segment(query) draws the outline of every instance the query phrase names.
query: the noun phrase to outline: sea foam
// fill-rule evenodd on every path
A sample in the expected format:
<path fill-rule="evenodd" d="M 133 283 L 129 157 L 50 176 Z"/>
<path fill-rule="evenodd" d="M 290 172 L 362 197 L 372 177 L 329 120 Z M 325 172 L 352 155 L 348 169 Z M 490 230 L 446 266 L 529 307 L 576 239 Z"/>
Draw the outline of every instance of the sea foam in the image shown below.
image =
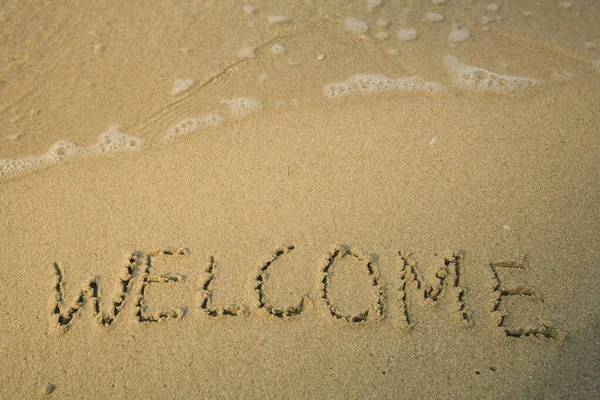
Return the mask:
<path fill-rule="evenodd" d="M 463 42 L 469 39 L 471 34 L 471 30 L 469 29 L 462 29 L 454 26 L 448 36 L 448 40 L 452 42 Z"/>
<path fill-rule="evenodd" d="M 263 108 L 263 105 L 261 101 L 255 98 L 237 97 L 239 98 L 227 99 L 222 101 L 221 103 L 229 105 L 231 114 L 236 118 L 242 118 L 247 116 Z"/>
<path fill-rule="evenodd" d="M 72 159 L 88 156 L 99 156 L 122 152 L 139 150 L 143 145 L 143 140 L 137 137 L 126 134 L 120 131 L 118 125 L 111 125 L 106 132 L 100 134 L 98 140 L 94 145 L 87 147 L 82 147 L 68 141 L 59 141 L 54 143 L 47 152 L 39 156 L 34 156 L 17 159 L 0 159 L 0 180 L 14 175 L 32 171 L 65 162 Z"/>
<path fill-rule="evenodd" d="M 267 19 L 270 24 L 274 24 L 290 22 L 290 19 L 285 15 L 269 15 Z"/>
<path fill-rule="evenodd" d="M 411 41 L 417 39 L 418 33 L 415 28 L 410 28 L 406 29 L 400 29 L 397 34 L 397 35 L 400 40 L 407 41 Z"/>
<path fill-rule="evenodd" d="M 427 12 L 426 15 L 427 20 L 431 21 L 432 22 L 441 22 L 443 21 L 445 17 L 442 15 L 436 12 Z"/>
<path fill-rule="evenodd" d="M 176 79 L 174 82 L 173 87 L 171 91 L 171 95 L 176 95 L 182 92 L 187 90 L 189 87 L 193 85 L 194 81 L 193 79 Z"/>
<path fill-rule="evenodd" d="M 382 2 L 382 0 L 367 0 L 367 11 L 369 12 L 373 12 L 377 7 L 381 6 Z"/>
<path fill-rule="evenodd" d="M 284 54 L 285 50 L 284 46 L 282 44 L 276 43 L 278 44 L 273 44 L 271 47 L 271 53 L 275 55 L 280 55 Z"/>
<path fill-rule="evenodd" d="M 401 91 L 405 92 L 420 91 L 424 91 L 437 92 L 447 90 L 441 84 L 434 82 L 429 82 L 419 77 L 407 77 L 392 79 L 383 75 L 369 74 L 356 74 L 342 82 L 327 84 L 324 88 L 326 96 L 330 98 L 347 96 L 354 94 L 366 94 L 387 91 Z"/>
<path fill-rule="evenodd" d="M 447 54 L 444 58 L 444 63 L 452 76 L 455 85 L 462 89 L 483 92 L 503 93 L 527 87 L 535 86 L 544 83 L 543 81 L 531 78 L 522 77 L 498 74 L 479 67 L 470 66 L 460 62 L 457 57 Z"/>
<path fill-rule="evenodd" d="M 180 136 L 185 135 L 206 127 L 212 127 L 221 125 L 225 119 L 221 115 L 217 113 L 205 115 L 199 118 L 188 118 L 180 121 L 168 130 L 163 140 L 172 140 Z"/>
<path fill-rule="evenodd" d="M 366 33 L 368 29 L 368 24 L 364 21 L 354 17 L 350 16 L 348 16 L 344 21 L 344 25 L 346 30 L 357 33 L 362 34 L 362 33 Z"/>

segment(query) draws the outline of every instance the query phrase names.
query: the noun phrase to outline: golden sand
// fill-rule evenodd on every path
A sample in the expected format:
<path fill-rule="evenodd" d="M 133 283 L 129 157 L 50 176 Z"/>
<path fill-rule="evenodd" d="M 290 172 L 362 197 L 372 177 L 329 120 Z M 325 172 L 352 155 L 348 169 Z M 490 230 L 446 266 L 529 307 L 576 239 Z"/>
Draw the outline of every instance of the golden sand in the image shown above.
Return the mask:
<path fill-rule="evenodd" d="M 52 3 L 8 1 L 1 5 L 0 160 L 5 176 L 0 182 L 0 398 L 563 398 L 593 398 L 600 389 L 599 223 L 600 75 L 596 65 L 600 56 L 600 5 L 593 1 L 561 2 L 447 2 L 433 1 L 276 2 L 153 2 Z M 413 28 L 417 33 L 415 40 L 400 40 L 398 31 Z"/>

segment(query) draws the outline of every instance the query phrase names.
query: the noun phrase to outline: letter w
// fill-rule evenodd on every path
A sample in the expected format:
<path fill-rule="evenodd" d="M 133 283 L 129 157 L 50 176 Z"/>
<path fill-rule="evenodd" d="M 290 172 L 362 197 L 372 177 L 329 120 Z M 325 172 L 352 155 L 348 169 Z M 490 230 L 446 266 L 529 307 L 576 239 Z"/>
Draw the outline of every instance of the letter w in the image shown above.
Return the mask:
<path fill-rule="evenodd" d="M 138 261 L 141 257 L 138 253 L 134 253 L 129 258 L 123 274 L 119 279 L 118 286 L 119 286 L 118 293 L 112 301 L 112 305 L 107 313 L 102 313 L 100 309 L 99 286 L 97 277 L 91 278 L 71 303 L 67 306 L 65 300 L 64 275 L 63 271 L 58 263 L 54 263 L 54 280 L 52 308 L 52 324 L 61 330 L 66 331 L 72 324 L 74 318 L 85 305 L 87 302 L 91 303 L 93 315 L 102 327 L 110 327 L 121 310 L 126 297 L 133 285 L 133 274 L 138 265 Z"/>

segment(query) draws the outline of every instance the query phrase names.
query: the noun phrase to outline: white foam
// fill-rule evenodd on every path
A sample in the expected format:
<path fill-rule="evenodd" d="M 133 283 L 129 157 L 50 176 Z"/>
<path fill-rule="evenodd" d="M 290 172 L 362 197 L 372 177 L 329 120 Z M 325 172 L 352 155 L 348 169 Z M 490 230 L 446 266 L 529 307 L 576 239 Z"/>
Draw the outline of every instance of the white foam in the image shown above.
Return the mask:
<path fill-rule="evenodd" d="M 250 5 L 244 5 L 243 9 L 244 9 L 245 12 L 249 14 L 253 14 L 257 11 L 255 7 Z"/>
<path fill-rule="evenodd" d="M 573 7 L 573 4 L 572 3 L 567 1 L 568 2 L 562 2 L 562 4 L 561 4 L 563 8 L 568 9 L 569 9 Z"/>
<path fill-rule="evenodd" d="M 172 95 L 176 95 L 186 90 L 191 86 L 193 85 L 194 81 L 193 79 L 176 79 L 174 82 L 173 87 L 170 94 Z"/>
<path fill-rule="evenodd" d="M 392 91 L 412 92 L 413 91 L 424 91 L 437 92 L 447 90 L 441 84 L 434 82 L 428 82 L 419 77 L 406 77 L 394 79 L 389 78 L 383 75 L 369 74 L 356 74 L 342 82 L 327 84 L 324 88 L 326 96 L 330 98 L 347 96 L 354 94 L 368 94 L 377 92 Z"/>
<path fill-rule="evenodd" d="M 377 26 L 384 27 L 388 26 L 389 24 L 389 23 L 386 19 L 382 18 L 378 18 L 376 22 Z"/>
<path fill-rule="evenodd" d="M 120 131 L 118 125 L 111 125 L 108 130 L 100 135 L 97 143 L 90 148 L 83 148 L 84 151 L 87 150 L 91 153 L 96 154 L 107 154 L 128 151 L 135 151 L 140 149 L 143 144 L 143 140 L 137 137 L 126 134 Z"/>
<path fill-rule="evenodd" d="M 394 48 L 390 48 L 387 50 L 390 55 L 392 55 L 396 56 L 400 54 L 398 50 Z"/>
<path fill-rule="evenodd" d="M 106 132 L 99 135 L 98 141 L 94 145 L 87 147 L 81 147 L 71 142 L 65 141 L 59 141 L 54 143 L 44 155 L 21 158 L 19 159 L 0 159 L 0 179 L 4 179 L 11 176 L 62 163 L 69 160 L 82 157 L 95 155 L 99 156 L 114 153 L 139 150 L 143 145 L 143 140 L 137 137 L 126 134 L 120 131 L 118 125 L 111 125 Z"/>
<path fill-rule="evenodd" d="M 367 32 L 368 28 L 368 24 L 366 22 L 351 16 L 348 16 L 344 21 L 344 23 L 346 30 L 361 34 Z"/>
<path fill-rule="evenodd" d="M 11 141 L 15 141 L 18 140 L 25 135 L 24 132 L 18 132 L 6 136 L 7 139 Z"/>
<path fill-rule="evenodd" d="M 498 11 L 499 9 L 499 5 L 494 3 L 487 5 L 487 10 L 494 12 Z"/>
<path fill-rule="evenodd" d="M 589 41 L 585 43 L 585 48 L 588 50 L 594 49 L 596 46 L 597 45 L 593 42 Z"/>
<path fill-rule="evenodd" d="M 407 29 L 401 29 L 399 30 L 397 35 L 400 40 L 407 41 L 411 41 L 416 39 L 418 35 L 417 30 L 413 28 L 409 28 Z"/>
<path fill-rule="evenodd" d="M 389 33 L 384 31 L 379 31 L 374 34 L 375 38 L 376 38 L 380 40 L 384 40 L 388 39 L 389 35 Z"/>
<path fill-rule="evenodd" d="M 175 125 L 169 129 L 163 139 L 164 140 L 172 140 L 180 136 L 185 135 L 206 127 L 212 127 L 217 126 L 223 123 L 224 119 L 221 115 L 217 113 L 205 115 L 199 118 L 189 118 L 181 120 Z"/>
<path fill-rule="evenodd" d="M 263 105 L 261 101 L 255 98 L 238 97 L 240 98 L 229 99 L 223 100 L 222 103 L 230 106 L 230 111 L 232 115 L 236 118 L 242 118 L 247 116 L 263 108 Z"/>
<path fill-rule="evenodd" d="M 375 8 L 379 7 L 382 3 L 382 0 L 367 0 L 367 11 L 369 12 L 373 12 Z"/>
<path fill-rule="evenodd" d="M 240 57 L 247 58 L 254 58 L 255 56 L 254 50 L 253 48 L 249 46 L 244 46 L 246 47 L 242 47 L 238 52 L 238 54 Z"/>
<path fill-rule="evenodd" d="M 553 76 L 556 80 L 561 81 L 566 81 L 572 79 L 572 73 L 568 72 L 554 71 L 553 74 Z"/>
<path fill-rule="evenodd" d="M 444 4 L 446 0 L 433 0 L 431 1 L 435 4 L 441 5 L 439 4 Z"/>
<path fill-rule="evenodd" d="M 427 12 L 426 16 L 427 20 L 431 21 L 432 22 L 441 22 L 444 20 L 444 16 L 436 12 Z"/>
<path fill-rule="evenodd" d="M 270 24 L 283 23 L 288 22 L 290 21 L 288 17 L 284 15 L 271 15 L 267 17 L 267 19 Z"/>
<path fill-rule="evenodd" d="M 460 89 L 484 92 L 504 93 L 523 88 L 539 85 L 543 83 L 543 81 L 531 78 L 522 77 L 498 74 L 479 67 L 470 66 L 460 62 L 455 56 L 449 55 L 444 56 L 444 63 L 452 76 L 454 82 Z"/>
<path fill-rule="evenodd" d="M 447 39 L 453 42 L 462 42 L 468 40 L 471 32 L 470 29 L 462 29 L 454 27 L 451 31 Z"/>
<path fill-rule="evenodd" d="M 284 54 L 285 50 L 283 45 L 281 44 L 273 44 L 271 48 L 271 53 L 275 55 L 280 55 Z"/>

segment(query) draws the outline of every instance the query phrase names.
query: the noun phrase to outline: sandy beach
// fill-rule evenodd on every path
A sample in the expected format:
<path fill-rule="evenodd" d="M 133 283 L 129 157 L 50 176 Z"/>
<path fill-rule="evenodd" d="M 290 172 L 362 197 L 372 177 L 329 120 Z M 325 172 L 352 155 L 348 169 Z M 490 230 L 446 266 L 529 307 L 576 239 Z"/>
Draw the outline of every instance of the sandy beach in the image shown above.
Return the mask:
<path fill-rule="evenodd" d="M 195 2 L 24 2 L 8 0 L 0 4 L 0 227 L 0 398 L 487 398 L 594 398 L 600 390 L 599 160 L 600 148 L 600 4 L 593 1 L 488 2 L 466 1 Z"/>

